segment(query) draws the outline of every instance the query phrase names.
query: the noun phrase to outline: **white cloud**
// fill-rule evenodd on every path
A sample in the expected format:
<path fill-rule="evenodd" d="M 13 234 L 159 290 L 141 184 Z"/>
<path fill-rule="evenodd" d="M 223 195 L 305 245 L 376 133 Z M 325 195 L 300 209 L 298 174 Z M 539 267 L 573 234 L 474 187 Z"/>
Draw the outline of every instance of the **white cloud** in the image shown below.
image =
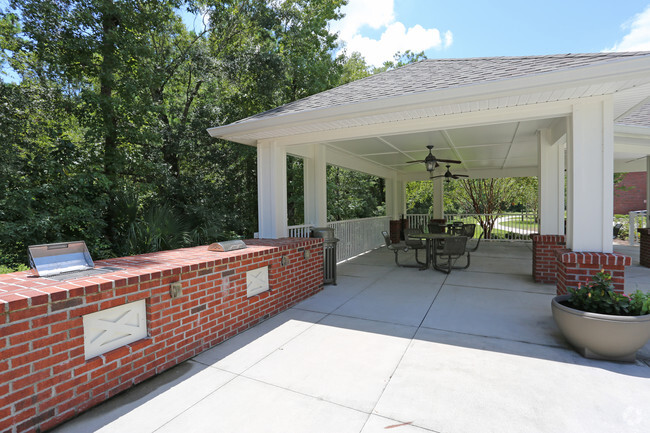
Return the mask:
<path fill-rule="evenodd" d="M 644 11 L 634 16 L 629 22 L 625 24 L 623 28 L 629 29 L 628 33 L 623 38 L 623 39 L 612 48 L 605 51 L 650 51 L 650 5 Z"/>
<path fill-rule="evenodd" d="M 341 9 L 345 16 L 342 20 L 331 23 L 330 28 L 332 32 L 339 32 L 340 38 L 344 43 L 348 54 L 357 51 L 363 55 L 369 65 L 381 66 L 384 61 L 391 60 L 396 52 L 410 50 L 414 52 L 424 51 L 433 48 L 448 48 L 452 43 L 454 38 L 450 30 L 444 34 L 444 45 L 439 30 L 434 28 L 426 29 L 418 24 L 407 29 L 403 23 L 395 20 L 394 0 L 351 0 Z M 360 34 L 364 27 L 383 31 L 378 40 Z"/>

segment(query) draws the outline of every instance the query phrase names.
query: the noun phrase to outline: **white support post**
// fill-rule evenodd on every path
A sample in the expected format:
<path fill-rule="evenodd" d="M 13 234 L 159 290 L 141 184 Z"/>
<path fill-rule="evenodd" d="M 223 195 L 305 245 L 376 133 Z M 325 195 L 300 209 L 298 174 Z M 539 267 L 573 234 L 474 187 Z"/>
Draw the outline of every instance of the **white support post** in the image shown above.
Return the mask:
<path fill-rule="evenodd" d="M 568 220 L 567 247 L 576 252 L 599 252 L 612 253 L 613 180 L 613 107 L 612 98 L 608 96 L 598 101 L 581 103 L 574 105 L 570 131 L 567 160 L 568 192 Z"/>
<path fill-rule="evenodd" d="M 396 177 L 385 178 L 386 195 L 385 193 L 386 214 L 392 220 L 400 219 L 401 215 L 405 215 L 406 210 L 405 197 L 405 186 L 404 182 Z"/>
<path fill-rule="evenodd" d="M 269 141 L 258 142 L 257 151 L 258 204 L 259 238 L 275 239 L 288 236 L 286 174 L 287 156 L 285 147 Z"/>
<path fill-rule="evenodd" d="M 563 140 L 553 143 L 550 142 L 550 130 L 544 129 L 537 132 L 539 162 L 538 169 L 538 198 L 540 218 L 539 225 L 539 233 L 543 235 L 547 234 L 564 235 L 564 168 L 565 164 L 564 159 L 564 155 Z"/>
<path fill-rule="evenodd" d="M 650 154 L 646 158 L 646 214 L 646 227 L 650 227 Z"/>
<path fill-rule="evenodd" d="M 312 144 L 311 156 L 304 158 L 304 204 L 305 224 L 311 224 L 317 227 L 324 227 L 327 223 L 327 197 L 326 152 L 325 146 L 318 144 Z"/>
<path fill-rule="evenodd" d="M 440 177 L 433 180 L 433 210 L 432 215 L 433 219 L 444 219 L 444 178 Z"/>

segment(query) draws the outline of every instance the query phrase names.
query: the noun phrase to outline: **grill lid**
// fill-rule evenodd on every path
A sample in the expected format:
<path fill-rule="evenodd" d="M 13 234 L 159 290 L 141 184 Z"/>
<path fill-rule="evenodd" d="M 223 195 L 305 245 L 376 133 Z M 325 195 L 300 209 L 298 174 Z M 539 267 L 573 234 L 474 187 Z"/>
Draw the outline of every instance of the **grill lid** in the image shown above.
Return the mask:
<path fill-rule="evenodd" d="M 28 246 L 28 250 L 30 263 L 35 275 L 42 277 L 57 275 L 69 272 L 87 270 L 94 268 L 94 264 L 84 241 L 75 241 L 59 243 Z"/>

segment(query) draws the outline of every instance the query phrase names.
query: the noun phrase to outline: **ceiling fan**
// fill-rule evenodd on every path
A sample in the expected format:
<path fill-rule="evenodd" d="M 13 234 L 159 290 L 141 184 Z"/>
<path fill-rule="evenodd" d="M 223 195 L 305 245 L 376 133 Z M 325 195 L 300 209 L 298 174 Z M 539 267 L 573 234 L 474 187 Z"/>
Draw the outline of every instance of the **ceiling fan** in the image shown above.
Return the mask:
<path fill-rule="evenodd" d="M 450 182 L 451 179 L 457 179 L 463 177 L 470 177 L 467 175 L 463 175 L 459 174 L 455 175 L 450 172 L 450 165 L 448 164 L 446 165 L 447 169 L 447 170 L 444 174 L 436 176 L 432 176 L 431 179 L 435 178 L 444 177 L 447 182 Z"/>
<path fill-rule="evenodd" d="M 426 169 L 428 171 L 431 173 L 435 170 L 435 168 L 439 166 L 439 162 L 459 164 L 461 163 L 461 161 L 455 160 L 439 159 L 435 157 L 432 153 L 433 145 L 429 145 L 425 146 L 429 149 L 429 153 L 424 160 L 410 161 L 406 163 L 425 163 Z"/>

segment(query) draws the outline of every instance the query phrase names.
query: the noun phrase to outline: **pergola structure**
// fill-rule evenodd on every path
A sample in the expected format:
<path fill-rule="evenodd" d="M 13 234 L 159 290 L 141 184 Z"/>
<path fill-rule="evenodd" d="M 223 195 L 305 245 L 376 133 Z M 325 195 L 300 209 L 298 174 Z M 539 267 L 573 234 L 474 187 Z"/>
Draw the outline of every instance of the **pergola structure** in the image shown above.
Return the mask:
<path fill-rule="evenodd" d="M 287 237 L 286 154 L 305 158 L 305 223 L 326 225 L 326 164 L 336 165 L 385 178 L 387 214 L 395 219 L 405 212 L 405 184 L 410 181 L 427 179 L 429 175 L 421 164 L 407 164 L 427 156 L 426 145 L 433 145 L 435 157 L 462 161 L 453 172 L 475 178 L 539 176 L 540 234 L 561 236 L 566 248 L 574 252 L 612 253 L 613 172 L 650 171 L 650 52 L 635 52 L 512 57 L 426 60 L 362 79 L 208 131 L 214 137 L 257 147 L 258 169 L 259 235 L 266 238 Z M 443 181 L 440 177 L 434 184 L 434 218 L 441 218 Z M 435 174 L 445 172 L 441 165 Z"/>

